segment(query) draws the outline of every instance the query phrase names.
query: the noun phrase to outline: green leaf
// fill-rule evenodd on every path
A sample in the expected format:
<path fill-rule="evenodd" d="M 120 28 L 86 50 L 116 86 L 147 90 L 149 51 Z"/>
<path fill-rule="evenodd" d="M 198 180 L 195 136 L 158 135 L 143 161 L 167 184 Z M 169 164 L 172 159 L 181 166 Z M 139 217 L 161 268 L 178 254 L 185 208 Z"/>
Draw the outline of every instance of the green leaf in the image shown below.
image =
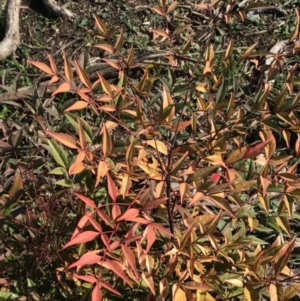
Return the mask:
<path fill-rule="evenodd" d="M 185 158 L 188 156 L 188 152 L 184 152 L 186 153 L 181 157 L 172 165 L 171 174 L 172 175 L 176 175 L 177 172 L 181 167 L 184 162 Z"/>
<path fill-rule="evenodd" d="M 63 180 L 56 181 L 55 184 L 58 185 L 65 187 L 73 187 L 73 182 L 71 180 L 67 179 L 63 179 Z"/>
<path fill-rule="evenodd" d="M 69 165 L 67 153 L 65 151 L 62 146 L 57 143 L 53 140 L 48 140 L 49 148 L 50 146 L 50 151 L 55 161 L 62 167 L 66 169 L 67 169 L 68 165 Z"/>
<path fill-rule="evenodd" d="M 216 103 L 222 102 L 224 100 L 226 93 L 226 87 L 224 77 L 222 78 L 222 82 L 217 92 L 216 97 Z"/>
<path fill-rule="evenodd" d="M 48 174 L 57 175 L 63 175 L 68 171 L 63 167 L 59 167 L 55 168 L 48 172 Z"/>
<path fill-rule="evenodd" d="M 282 270 L 286 265 L 291 254 L 294 248 L 296 240 L 296 235 L 291 241 L 283 245 L 279 252 L 276 255 L 274 259 L 274 266 L 276 277 L 277 277 Z"/>
<path fill-rule="evenodd" d="M 81 120 L 82 126 L 86 136 L 87 141 L 90 143 L 93 141 L 93 133 L 88 123 L 83 119 L 72 113 L 69 112 L 65 114 L 67 118 L 76 131 L 78 132 L 78 118 Z"/>
<path fill-rule="evenodd" d="M 15 299 L 20 297 L 19 296 L 13 293 L 9 292 L 0 291 L 0 299 L 1 301 L 4 300 L 2 301 L 9 300 L 17 300 Z"/>
<path fill-rule="evenodd" d="M 200 180 L 211 174 L 213 171 L 219 167 L 219 165 L 212 165 L 214 166 L 209 166 L 201 168 L 200 168 L 193 173 L 193 174 L 189 176 L 186 182 L 190 183 L 191 182 Z"/>

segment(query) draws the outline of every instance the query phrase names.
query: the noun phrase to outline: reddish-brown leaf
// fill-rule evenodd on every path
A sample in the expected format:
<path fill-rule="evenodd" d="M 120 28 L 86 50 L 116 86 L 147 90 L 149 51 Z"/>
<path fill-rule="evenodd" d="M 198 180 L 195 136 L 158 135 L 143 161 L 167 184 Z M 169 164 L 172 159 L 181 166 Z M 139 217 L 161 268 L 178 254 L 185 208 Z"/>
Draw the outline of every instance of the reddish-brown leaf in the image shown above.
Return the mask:
<path fill-rule="evenodd" d="M 69 242 L 63 247 L 64 249 L 70 246 L 82 243 L 88 242 L 94 239 L 101 234 L 99 232 L 91 231 L 86 231 L 79 234 Z"/>
<path fill-rule="evenodd" d="M 257 156 L 262 152 L 265 147 L 272 139 L 270 138 L 266 140 L 266 141 L 259 143 L 254 146 L 249 148 L 244 155 L 243 159 L 244 158 L 253 158 Z"/>
<path fill-rule="evenodd" d="M 286 265 L 287 261 L 288 261 L 292 251 L 293 251 L 295 245 L 296 239 L 296 235 L 292 240 L 284 245 L 276 255 L 274 259 L 274 267 L 276 276 L 278 276 L 280 272 L 281 272 Z"/>
<path fill-rule="evenodd" d="M 167 201 L 169 199 L 166 197 L 162 197 L 164 198 L 159 198 L 149 201 L 148 201 L 143 205 L 142 210 L 145 211 L 151 210 L 158 207 L 159 206 Z"/>
<path fill-rule="evenodd" d="M 99 18 L 100 17 L 96 14 L 93 14 L 93 16 L 95 20 L 97 25 L 101 32 L 105 35 L 107 35 L 107 32 L 108 34 L 107 28 L 103 20 Z"/>

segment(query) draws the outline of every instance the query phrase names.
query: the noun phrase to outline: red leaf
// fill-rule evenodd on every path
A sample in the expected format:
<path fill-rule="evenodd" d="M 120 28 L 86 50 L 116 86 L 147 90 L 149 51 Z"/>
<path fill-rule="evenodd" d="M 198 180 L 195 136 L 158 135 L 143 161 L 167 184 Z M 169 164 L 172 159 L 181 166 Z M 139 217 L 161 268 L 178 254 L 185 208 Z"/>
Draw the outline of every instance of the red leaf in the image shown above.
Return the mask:
<path fill-rule="evenodd" d="M 106 289 L 116 294 L 117 295 L 121 296 L 121 293 L 120 293 L 112 287 L 109 283 L 102 279 L 99 280 L 99 281 L 101 285 L 102 286 Z"/>
<path fill-rule="evenodd" d="M 85 254 L 78 260 L 68 267 L 68 269 L 70 269 L 74 267 L 80 266 L 91 265 L 99 262 L 102 260 L 102 256 L 97 255 L 94 251 L 90 251 Z"/>
<path fill-rule="evenodd" d="M 64 249 L 70 246 L 82 243 L 88 242 L 96 238 L 96 237 L 101 234 L 99 232 L 91 231 L 87 231 L 83 232 L 78 235 L 63 247 L 63 249 Z"/>
<path fill-rule="evenodd" d="M 97 207 L 95 203 L 90 199 L 78 193 L 74 193 L 74 195 L 81 199 L 82 201 L 92 208 L 96 209 Z"/>
<path fill-rule="evenodd" d="M 221 177 L 222 176 L 218 173 L 213 173 L 211 176 L 210 181 L 215 182 L 213 183 L 218 183 Z"/>
<path fill-rule="evenodd" d="M 146 235 L 147 243 L 147 247 L 145 253 L 147 254 L 150 250 L 152 246 L 156 239 L 156 235 L 151 225 L 149 225 L 146 229 L 144 233 L 145 237 Z"/>
<path fill-rule="evenodd" d="M 123 270 L 123 267 L 119 262 L 111 260 L 106 260 L 106 262 L 110 270 L 112 271 L 123 280 L 132 288 L 133 288 L 133 286 L 132 284 L 125 274 Z"/>
<path fill-rule="evenodd" d="M 127 261 L 129 265 L 132 269 L 137 279 L 139 277 L 136 265 L 136 261 L 135 256 L 133 252 L 130 248 L 123 244 L 121 245 L 122 253 Z"/>
<path fill-rule="evenodd" d="M 94 276 L 86 275 L 82 275 L 74 274 L 73 276 L 81 280 L 85 281 L 89 283 L 93 283 L 97 282 L 97 280 Z"/>
<path fill-rule="evenodd" d="M 98 283 L 97 283 L 94 288 L 92 292 L 91 301 L 101 301 L 103 297 L 101 290 Z"/>
<path fill-rule="evenodd" d="M 139 210 L 134 208 L 131 208 L 126 211 L 125 211 L 123 215 L 121 215 L 118 219 L 117 217 L 117 222 L 119 222 L 123 220 L 132 221 L 130 220 L 136 218 L 139 213 Z"/>
<path fill-rule="evenodd" d="M 93 212 L 91 212 L 87 214 L 82 217 L 78 223 L 76 229 L 75 229 L 71 238 L 71 240 L 77 236 L 78 234 L 83 228 L 87 223 L 89 220 L 89 216 L 93 214 Z"/>

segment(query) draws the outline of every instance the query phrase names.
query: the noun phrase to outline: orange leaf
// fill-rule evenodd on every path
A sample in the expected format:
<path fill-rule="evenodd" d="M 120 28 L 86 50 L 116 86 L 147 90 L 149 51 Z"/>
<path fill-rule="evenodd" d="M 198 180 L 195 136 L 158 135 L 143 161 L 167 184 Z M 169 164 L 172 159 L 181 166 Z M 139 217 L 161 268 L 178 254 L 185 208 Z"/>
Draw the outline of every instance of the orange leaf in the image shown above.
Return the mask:
<path fill-rule="evenodd" d="M 162 142 L 158 140 L 150 140 L 146 141 L 146 142 L 148 146 L 149 145 L 156 149 L 158 151 L 166 155 L 168 154 L 168 150 L 166 145 Z"/>
<path fill-rule="evenodd" d="M 63 52 L 64 62 L 64 72 L 66 77 L 70 84 L 72 83 L 73 77 L 73 72 L 72 70 L 66 54 L 67 53 Z"/>
<path fill-rule="evenodd" d="M 78 193 L 74 192 L 74 195 L 80 199 L 85 203 L 92 208 L 96 209 L 97 207 L 93 200 L 92 200 L 85 196 Z"/>
<path fill-rule="evenodd" d="M 156 294 L 153 278 L 151 275 L 151 274 L 143 272 L 142 274 L 142 278 L 150 289 L 152 294 L 155 296 Z M 183 301 L 183 299 L 181 300 Z"/>
<path fill-rule="evenodd" d="M 84 170 L 86 166 L 83 162 L 77 162 L 75 161 L 69 168 L 69 172 L 68 170 L 69 175 L 74 175 L 78 174 Z"/>
<path fill-rule="evenodd" d="M 57 95 L 55 94 L 67 92 L 71 89 L 71 85 L 70 84 L 65 82 L 66 83 L 62 83 L 52 94 L 52 96 Z"/>
<path fill-rule="evenodd" d="M 105 79 L 99 72 L 97 72 L 103 91 L 107 94 L 111 96 L 112 94 L 111 86 L 110 85 Z"/>
<path fill-rule="evenodd" d="M 91 299 L 91 301 L 101 301 L 103 297 L 101 290 L 98 283 L 97 282 L 92 292 Z"/>
<path fill-rule="evenodd" d="M 185 121 L 174 123 L 171 128 L 171 132 L 175 132 L 177 130 L 178 132 L 181 131 L 187 127 L 191 125 L 191 120 L 187 121 Z"/>
<path fill-rule="evenodd" d="M 75 63 L 77 68 L 77 72 L 79 76 L 80 80 L 87 88 L 91 89 L 91 83 L 89 78 L 87 74 L 84 69 L 80 66 L 78 62 L 75 59 Z"/>
<path fill-rule="evenodd" d="M 116 199 L 118 194 L 116 186 L 109 173 L 108 172 L 106 176 L 107 178 L 108 192 L 113 201 L 116 202 Z"/>
<path fill-rule="evenodd" d="M 68 267 L 68 269 L 79 266 L 88 265 L 94 264 L 99 262 L 102 260 L 102 256 L 97 255 L 95 252 L 96 251 L 90 251 L 86 253 L 81 257 L 81 258 Z"/>
<path fill-rule="evenodd" d="M 67 134 L 62 133 L 58 133 L 50 131 L 45 131 L 46 133 L 64 145 L 70 148 L 74 149 L 78 149 L 77 145 L 76 144 L 76 140 L 71 136 Z"/>
<path fill-rule="evenodd" d="M 105 105 L 107 106 L 101 106 L 97 107 L 100 108 L 98 109 L 103 111 L 106 112 L 115 112 L 116 110 L 117 109 L 113 106 Z"/>
<path fill-rule="evenodd" d="M 152 10 L 155 11 L 158 15 L 163 16 L 165 15 L 163 11 L 162 12 L 161 8 L 157 7 L 148 7 Z"/>
<path fill-rule="evenodd" d="M 138 216 L 139 212 L 139 210 L 134 208 L 129 208 L 131 209 L 126 210 L 123 215 L 121 215 L 118 219 L 117 217 L 117 222 L 119 222 L 123 220 L 130 221 L 131 221 L 132 218 L 136 218 Z"/>
<path fill-rule="evenodd" d="M 78 101 L 76 102 L 72 105 L 63 111 L 66 112 L 77 110 L 80 110 L 86 108 L 88 105 L 89 104 L 85 101 Z"/>
<path fill-rule="evenodd" d="M 48 85 L 52 85 L 50 84 L 57 82 L 59 79 L 59 77 L 55 75 L 54 75 L 48 83 Z"/>
<path fill-rule="evenodd" d="M 113 147 L 112 145 L 112 141 L 108 131 L 105 125 L 103 125 L 102 132 L 103 136 L 102 143 L 103 154 L 105 158 L 111 153 Z"/>
<path fill-rule="evenodd" d="M 176 1 L 172 1 L 167 10 L 167 14 L 171 13 L 178 5 L 178 2 Z"/>
<path fill-rule="evenodd" d="M 32 60 L 28 60 L 28 64 L 29 62 L 32 66 L 33 65 L 46 73 L 52 75 L 54 75 L 53 71 L 45 64 L 41 62 L 37 62 Z"/>
<path fill-rule="evenodd" d="M 100 161 L 98 165 L 97 172 L 97 176 L 95 184 L 95 188 L 97 187 L 103 177 L 107 174 L 108 168 L 107 163 L 104 161 Z"/>
<path fill-rule="evenodd" d="M 53 74 L 56 74 L 57 76 L 58 70 L 57 72 L 57 68 L 52 56 L 50 55 L 52 54 L 47 54 L 50 64 L 51 68 L 53 72 Z"/>
<path fill-rule="evenodd" d="M 63 247 L 64 249 L 70 246 L 82 243 L 88 242 L 94 239 L 101 234 L 101 233 L 93 231 L 86 231 L 79 234 L 69 242 Z"/>
<path fill-rule="evenodd" d="M 106 64 L 108 64 L 113 68 L 117 70 L 121 70 L 120 66 L 114 61 L 113 60 L 105 59 L 103 58 L 102 60 L 106 62 L 108 63 Z"/>
<path fill-rule="evenodd" d="M 131 178 L 127 175 L 125 175 L 122 180 L 122 195 L 123 199 L 125 199 L 131 186 L 132 186 L 132 182 Z"/>
<path fill-rule="evenodd" d="M 149 31 L 154 33 L 160 36 L 162 36 L 166 38 L 169 38 L 169 36 L 166 32 L 166 31 L 159 29 L 150 29 Z"/>
<path fill-rule="evenodd" d="M 117 261 L 109 260 L 107 258 L 106 262 L 111 271 L 112 271 L 123 280 L 132 288 L 133 288 L 133 286 L 132 284 L 125 274 L 123 270 L 123 266 L 118 262 Z"/>
<path fill-rule="evenodd" d="M 111 45 L 107 44 L 98 44 L 94 45 L 94 47 L 102 49 L 110 53 L 113 53 L 114 51 L 113 47 Z"/>

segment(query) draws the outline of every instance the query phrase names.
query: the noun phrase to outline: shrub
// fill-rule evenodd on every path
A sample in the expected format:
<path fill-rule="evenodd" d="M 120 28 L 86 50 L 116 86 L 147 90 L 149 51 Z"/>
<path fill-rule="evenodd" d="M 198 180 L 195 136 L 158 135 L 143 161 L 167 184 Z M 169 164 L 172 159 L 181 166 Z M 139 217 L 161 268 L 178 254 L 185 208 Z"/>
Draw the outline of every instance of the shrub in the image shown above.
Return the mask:
<path fill-rule="evenodd" d="M 299 197 L 297 169 L 299 149 L 298 95 L 293 90 L 299 81 L 295 74 L 296 66 L 279 73 L 279 66 L 288 63 L 283 60 L 287 53 L 275 55 L 273 65 L 261 65 L 256 58 L 264 54 L 253 45 L 241 54 L 235 50 L 234 41 L 230 40 L 224 53 L 217 54 L 211 41 L 215 34 L 215 26 L 203 48 L 195 51 L 192 38 L 187 38 L 190 28 L 185 24 L 180 24 L 172 31 L 168 28 L 150 30 L 168 48 L 164 51 L 137 57 L 133 47 L 125 47 L 122 28 L 118 34 L 95 15 L 95 20 L 100 32 L 98 48 L 106 52 L 105 63 L 119 76 L 111 80 L 106 79 L 99 69 L 94 80 L 88 71 L 91 66 L 84 63 L 86 57 L 73 62 L 64 53 L 64 73 L 59 71 L 51 55 L 48 64 L 31 60 L 28 62 L 50 76 L 49 86 L 55 87 L 49 107 L 27 102 L 27 106 L 33 113 L 36 128 L 22 127 L 15 122 L 17 130 L 8 142 L 14 148 L 26 139 L 40 147 L 38 152 L 20 163 L 15 159 L 16 172 L 10 181 L 9 197 L 15 202 L 23 198 L 27 203 L 35 201 L 38 218 L 32 221 L 32 214 L 27 214 L 32 227 L 51 232 L 51 241 L 44 240 L 47 256 L 58 256 L 49 260 L 53 268 L 49 275 L 55 273 L 63 296 L 70 298 L 81 296 L 82 300 L 118 300 L 125 298 L 132 300 L 276 300 L 290 299 L 298 293 L 299 287 L 294 270 L 297 265 L 291 257 L 297 241 L 290 224 L 297 216 L 294 207 Z M 176 9 L 177 1 L 168 6 L 162 1 L 161 6 L 150 8 L 169 24 L 171 15 Z M 23 259 L 30 257 L 32 250 L 23 236 L 14 234 L 21 248 L 14 251 Z M 256 69 L 262 83 L 268 70 L 268 82 L 258 85 L 246 83 Z M 253 64 L 248 74 L 235 75 L 250 58 Z M 16 224 L 6 220 L 2 236 L 24 229 L 10 230 Z M 209 14 L 211 7 L 202 3 L 199 7 Z M 33 168 L 35 160 L 52 157 Z M 284 82 L 277 88 L 279 75 Z M 11 215 L 13 206 L 7 210 L 6 217 Z M 62 211 L 62 217 L 52 214 Z M 32 231 L 32 240 L 37 237 Z M 229 22 L 229 14 L 224 19 Z M 269 81 L 275 79 L 274 86 Z"/>

